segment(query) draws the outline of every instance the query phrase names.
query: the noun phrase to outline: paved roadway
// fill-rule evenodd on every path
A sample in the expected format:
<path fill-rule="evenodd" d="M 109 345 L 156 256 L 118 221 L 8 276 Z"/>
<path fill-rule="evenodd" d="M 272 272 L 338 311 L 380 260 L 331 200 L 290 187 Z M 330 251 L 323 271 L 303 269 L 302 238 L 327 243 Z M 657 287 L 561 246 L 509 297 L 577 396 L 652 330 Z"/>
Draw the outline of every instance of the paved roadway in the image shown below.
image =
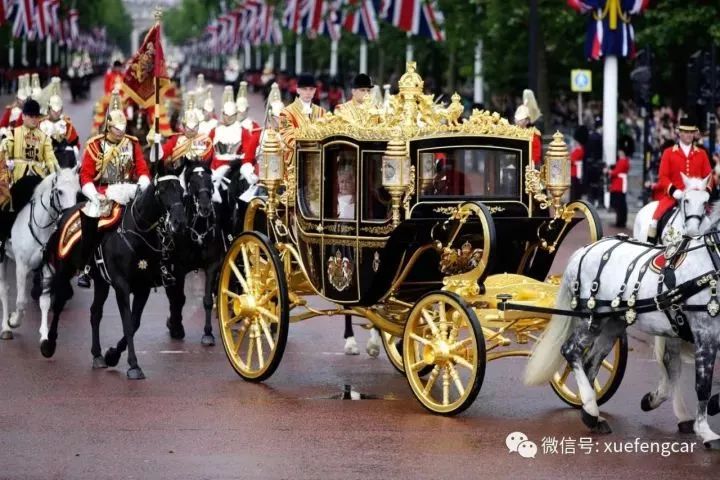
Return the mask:
<path fill-rule="evenodd" d="M 171 341 L 164 326 L 168 304 L 161 291 L 151 295 L 137 340 L 140 363 L 148 379 L 137 383 L 126 380 L 124 356 L 118 369 L 91 370 L 89 315 L 90 291 L 77 290 L 63 317 L 57 353 L 51 361 L 40 357 L 37 341 L 37 310 L 34 306 L 13 340 L 0 343 L 0 478 L 123 479 L 233 478 L 519 478 L 710 478 L 720 465 L 720 454 L 705 452 L 699 444 L 694 454 L 604 453 L 603 441 L 696 441 L 693 436 L 679 436 L 669 403 L 651 414 L 639 411 L 640 396 L 654 387 L 656 371 L 647 343 L 636 335 L 631 338 L 631 360 L 621 389 L 603 409 L 615 433 L 592 440 L 598 443 L 588 455 L 575 443 L 575 454 L 568 447 L 587 435 L 576 411 L 564 407 L 549 387 L 529 388 L 520 383 L 523 360 L 505 359 L 490 364 L 481 392 L 474 405 L 458 418 L 444 418 L 428 414 L 413 397 L 403 376 L 397 374 L 383 355 L 373 360 L 364 353 L 351 358 L 342 354 L 342 319 L 315 319 L 291 328 L 284 360 L 272 379 L 260 385 L 243 382 L 227 363 L 222 346 L 201 347 L 202 320 L 200 280 L 196 278 L 188 284 L 189 305 L 185 307 L 186 340 Z M 515 431 L 524 432 L 541 450 L 533 460 L 507 451 L 505 436 Z M 114 301 L 107 302 L 101 335 L 105 349 L 121 337 L 120 321 Z M 90 102 L 75 105 L 66 104 L 82 135 L 88 135 L 91 109 Z M 377 399 L 356 401 L 337 400 L 345 386 Z M 543 437 L 566 440 L 558 453 L 542 453 Z M 362 330 L 358 339 L 363 347 L 368 334 Z M 691 380 L 686 372 L 686 391 L 692 392 Z M 256 116 L 259 100 L 252 99 Z"/>

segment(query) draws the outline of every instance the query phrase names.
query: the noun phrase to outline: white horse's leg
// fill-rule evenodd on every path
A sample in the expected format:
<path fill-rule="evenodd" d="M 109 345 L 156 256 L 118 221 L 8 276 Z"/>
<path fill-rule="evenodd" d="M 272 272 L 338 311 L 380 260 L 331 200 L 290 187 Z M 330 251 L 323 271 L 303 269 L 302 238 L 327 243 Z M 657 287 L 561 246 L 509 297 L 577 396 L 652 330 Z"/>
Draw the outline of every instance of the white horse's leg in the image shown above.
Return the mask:
<path fill-rule="evenodd" d="M 39 303 L 41 315 L 41 319 L 39 331 L 41 343 L 48 340 L 49 329 L 48 322 L 49 311 L 51 307 L 51 292 L 49 286 L 52 279 L 52 273 L 48 267 L 45 264 L 42 268 L 42 291 L 39 299 Z"/>
<path fill-rule="evenodd" d="M 694 430 L 697 435 L 701 437 L 706 448 L 715 449 L 720 449 L 720 436 L 711 429 L 707 420 L 707 408 L 710 397 L 713 377 L 714 364 L 718 346 L 715 336 L 711 338 L 707 335 L 698 334 L 694 330 L 696 351 L 695 358 L 696 382 L 696 389 L 698 401 L 697 413 L 694 425 Z"/>
<path fill-rule="evenodd" d="M 378 357 L 380 352 L 381 340 L 377 329 L 373 327 L 370 330 L 370 337 L 367 343 L 366 350 L 369 356 L 374 358 Z"/>
<path fill-rule="evenodd" d="M 344 351 L 346 355 L 359 355 L 359 348 L 357 344 L 356 340 L 354 336 L 346 338 L 344 347 Z"/>
<path fill-rule="evenodd" d="M 15 311 L 10 315 L 9 324 L 11 328 L 17 328 L 21 326 L 24 317 L 27 301 L 27 283 L 28 269 L 24 261 L 18 256 L 16 259 L 16 271 L 17 297 Z"/>
<path fill-rule="evenodd" d="M 0 339 L 8 340 L 13 338 L 13 334 L 10 328 L 9 321 L 9 298 L 8 291 L 9 289 L 7 281 L 7 267 L 8 261 L 7 258 L 2 262 L 0 262 L 0 302 L 2 309 L 2 327 L 0 333 Z"/>

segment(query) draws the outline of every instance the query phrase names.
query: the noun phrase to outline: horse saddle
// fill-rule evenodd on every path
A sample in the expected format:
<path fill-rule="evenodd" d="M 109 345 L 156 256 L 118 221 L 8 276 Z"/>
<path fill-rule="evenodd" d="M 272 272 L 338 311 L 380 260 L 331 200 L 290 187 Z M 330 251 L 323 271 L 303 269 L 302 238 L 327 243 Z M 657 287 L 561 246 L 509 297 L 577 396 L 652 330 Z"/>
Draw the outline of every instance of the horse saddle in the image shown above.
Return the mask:
<path fill-rule="evenodd" d="M 75 206 L 65 217 L 61 222 L 60 227 L 60 232 L 58 244 L 58 255 L 60 259 L 64 259 L 73 249 L 80 239 L 82 234 L 81 227 L 80 211 L 84 204 L 84 202 Z M 123 207 L 115 202 L 108 215 L 100 218 L 98 224 L 98 232 L 103 232 L 113 229 L 118 223 L 122 217 Z"/>

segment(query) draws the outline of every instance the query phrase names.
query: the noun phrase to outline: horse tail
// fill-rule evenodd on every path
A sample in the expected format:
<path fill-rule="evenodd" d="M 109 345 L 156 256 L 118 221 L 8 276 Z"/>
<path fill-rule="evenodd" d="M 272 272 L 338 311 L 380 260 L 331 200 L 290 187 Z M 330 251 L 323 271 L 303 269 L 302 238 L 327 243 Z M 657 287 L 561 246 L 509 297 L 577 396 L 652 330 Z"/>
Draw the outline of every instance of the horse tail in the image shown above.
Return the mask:
<path fill-rule="evenodd" d="M 552 377 L 562 366 L 564 359 L 561 353 L 561 348 L 572 332 L 573 317 L 555 314 L 551 319 L 542 336 L 535 346 L 530 357 L 524 373 L 524 384 L 529 385 L 541 385 L 548 382 Z M 570 308 L 571 294 L 568 281 L 566 276 L 561 284 L 556 301 L 556 308 L 566 310 Z"/>

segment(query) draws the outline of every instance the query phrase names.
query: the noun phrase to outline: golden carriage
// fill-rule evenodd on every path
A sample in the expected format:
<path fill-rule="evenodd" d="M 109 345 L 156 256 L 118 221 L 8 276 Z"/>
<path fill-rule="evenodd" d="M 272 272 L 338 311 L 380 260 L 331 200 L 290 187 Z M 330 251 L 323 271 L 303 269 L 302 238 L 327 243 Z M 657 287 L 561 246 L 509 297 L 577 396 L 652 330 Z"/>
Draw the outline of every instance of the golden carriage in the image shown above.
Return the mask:
<path fill-rule="evenodd" d="M 284 152 L 278 133 L 267 130 L 259 158 L 261 183 L 267 188 L 267 196 L 253 199 L 246 212 L 243 232 L 233 242 L 222 264 L 217 303 L 221 334 L 227 357 L 237 373 L 248 381 L 261 381 L 271 376 L 279 364 L 287 341 L 289 324 L 319 316 L 350 314 L 363 317 L 380 330 L 389 361 L 406 376 L 414 395 L 431 412 L 455 414 L 470 406 L 480 390 L 487 361 L 503 357 L 526 356 L 551 315 L 498 308 L 498 303 L 511 299 L 515 305 L 553 308 L 557 286 L 548 275 L 559 246 L 574 227 L 585 228 L 589 242 L 603 235 L 595 209 L 581 201 L 563 203 L 562 196 L 569 186 L 568 150 L 559 133 L 550 145 L 541 172 L 535 169 L 530 159 L 532 132 L 509 124 L 497 114 L 477 110 L 462 122 L 458 95 L 448 107 L 436 106 L 431 95 L 423 95 L 423 82 L 411 63 L 399 82 L 399 93 L 383 104 L 375 103 L 351 119 L 331 116 L 298 131 L 294 152 Z M 610 398 L 623 378 L 628 342 L 622 337 L 604 363 L 595 385 L 601 402 Z M 551 387 L 567 404 L 579 405 L 569 368 L 557 373 Z M 309 296 L 320 296 L 336 305 L 333 309 L 317 309 L 308 302 Z"/>

